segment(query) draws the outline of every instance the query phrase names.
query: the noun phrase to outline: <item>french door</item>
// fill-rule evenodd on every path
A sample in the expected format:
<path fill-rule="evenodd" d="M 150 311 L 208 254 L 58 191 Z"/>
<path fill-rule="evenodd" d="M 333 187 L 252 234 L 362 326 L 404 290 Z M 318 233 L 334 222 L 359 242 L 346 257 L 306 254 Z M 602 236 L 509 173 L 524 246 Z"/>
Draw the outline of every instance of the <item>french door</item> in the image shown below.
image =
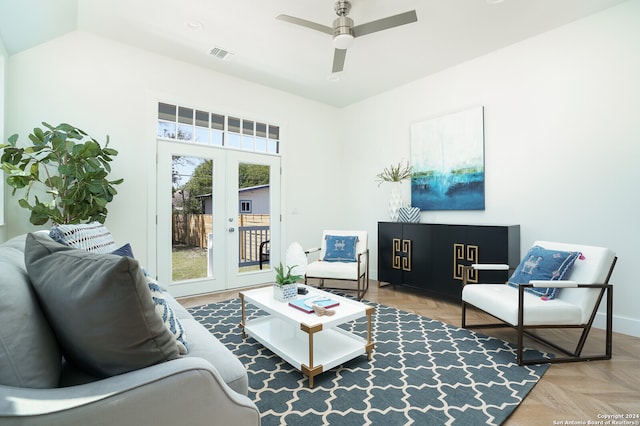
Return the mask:
<path fill-rule="evenodd" d="M 167 285 L 170 292 L 177 297 L 243 287 L 272 281 L 271 253 L 280 253 L 280 160 L 279 156 L 219 148 L 210 146 L 160 140 L 158 144 L 157 181 L 157 270 L 159 282 Z"/>

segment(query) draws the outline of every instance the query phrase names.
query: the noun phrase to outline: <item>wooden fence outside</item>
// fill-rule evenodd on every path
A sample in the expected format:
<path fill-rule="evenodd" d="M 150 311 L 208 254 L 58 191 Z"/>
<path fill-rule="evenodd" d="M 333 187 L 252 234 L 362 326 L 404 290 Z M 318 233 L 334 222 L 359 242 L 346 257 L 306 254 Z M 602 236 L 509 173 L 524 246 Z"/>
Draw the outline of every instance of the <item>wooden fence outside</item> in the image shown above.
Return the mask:
<path fill-rule="evenodd" d="M 259 264 L 259 247 L 262 242 L 270 239 L 270 215 L 248 214 L 242 214 L 238 218 L 239 252 L 240 266 L 247 266 Z M 213 220 L 212 215 L 196 214 L 184 215 L 178 215 L 174 214 L 172 218 L 172 239 L 174 244 L 183 244 L 203 248 L 208 248 L 208 235 L 213 232 Z"/>

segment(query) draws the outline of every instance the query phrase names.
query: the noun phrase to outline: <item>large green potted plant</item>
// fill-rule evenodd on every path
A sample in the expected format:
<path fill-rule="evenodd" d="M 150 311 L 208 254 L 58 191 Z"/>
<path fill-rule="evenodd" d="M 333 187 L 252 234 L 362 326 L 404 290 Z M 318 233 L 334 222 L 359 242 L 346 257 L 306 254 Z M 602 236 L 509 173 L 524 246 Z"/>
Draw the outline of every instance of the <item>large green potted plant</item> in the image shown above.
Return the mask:
<path fill-rule="evenodd" d="M 43 122 L 43 128 L 35 128 L 29 136 L 31 146 L 19 147 L 17 133 L 8 138 L 8 144 L 0 144 L 2 168 L 7 176 L 7 184 L 13 188 L 13 196 L 17 190 L 25 190 L 24 196 L 18 200 L 19 205 L 31 211 L 30 222 L 35 225 L 42 225 L 50 221 L 56 224 L 73 224 L 97 221 L 104 224 L 108 211 L 106 206 L 117 192 L 114 186 L 123 182 L 123 179 L 111 180 L 106 178 L 111 171 L 110 163 L 119 152 L 108 147 L 109 139 L 108 135 L 104 148 L 85 132 L 72 125 L 63 123 L 55 127 Z M 35 194 L 30 193 L 34 187 L 41 187 L 34 190 Z"/>

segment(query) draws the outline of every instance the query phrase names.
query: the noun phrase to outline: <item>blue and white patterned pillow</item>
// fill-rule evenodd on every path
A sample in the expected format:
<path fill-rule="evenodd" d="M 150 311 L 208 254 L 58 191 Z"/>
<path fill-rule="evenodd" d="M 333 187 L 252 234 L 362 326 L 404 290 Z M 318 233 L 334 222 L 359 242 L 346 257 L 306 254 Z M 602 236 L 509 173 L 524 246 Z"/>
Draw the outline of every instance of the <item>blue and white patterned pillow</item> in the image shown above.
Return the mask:
<path fill-rule="evenodd" d="M 358 240 L 358 236 L 342 236 L 326 235 L 325 239 L 326 243 L 326 247 L 323 260 L 330 262 L 356 262 L 356 245 Z"/>
<path fill-rule="evenodd" d="M 519 284 L 526 284 L 533 280 L 561 280 L 566 276 L 581 253 L 546 249 L 540 246 L 533 246 L 524 257 L 508 281 L 509 285 L 517 288 Z M 547 300 L 553 299 L 557 294 L 558 288 L 547 288 L 535 287 L 526 289 L 526 290 Z"/>
<path fill-rule="evenodd" d="M 168 330 L 176 337 L 179 354 L 184 355 L 188 353 L 188 344 L 186 338 L 186 332 L 183 326 L 177 317 L 174 310 L 169 305 L 158 283 L 145 271 L 144 272 L 145 278 L 147 282 L 151 295 L 156 307 L 156 311 L 161 317 Z"/>
<path fill-rule="evenodd" d="M 98 222 L 93 222 L 88 224 L 68 224 L 56 225 L 51 228 L 49 235 L 52 239 L 67 246 L 84 250 L 95 253 L 110 253 L 117 249 L 114 239 L 108 229 L 102 224 Z"/>

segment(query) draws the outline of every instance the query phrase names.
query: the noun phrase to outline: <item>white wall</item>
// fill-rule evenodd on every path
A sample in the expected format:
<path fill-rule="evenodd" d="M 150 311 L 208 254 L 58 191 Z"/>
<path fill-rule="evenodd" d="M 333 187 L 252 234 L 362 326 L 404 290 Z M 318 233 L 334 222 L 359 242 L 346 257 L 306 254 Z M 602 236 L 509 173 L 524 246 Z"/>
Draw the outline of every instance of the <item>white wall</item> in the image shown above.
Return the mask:
<path fill-rule="evenodd" d="M 317 245 L 321 228 L 363 228 L 369 230 L 373 278 L 376 274 L 377 221 L 387 219 L 388 186 L 377 187 L 374 176 L 390 163 L 409 158 L 410 123 L 477 105 L 485 106 L 486 145 L 486 210 L 466 212 L 424 212 L 423 221 L 453 223 L 520 223 L 523 251 L 536 239 L 553 239 L 613 247 L 620 259 L 614 275 L 616 331 L 640 336 L 636 286 L 632 267 L 636 253 L 638 202 L 640 131 L 635 122 L 640 115 L 640 30 L 635 28 L 640 14 L 640 2 L 632 1 L 341 110 L 115 43 L 78 31 L 9 58 L 6 134 L 19 133 L 23 137 L 41 121 L 73 123 L 101 140 L 109 133 L 113 147 L 121 152 L 114 165 L 113 176 L 126 178 L 110 208 L 109 229 L 131 242 L 138 257 L 149 262 L 153 255 L 150 206 L 156 182 L 150 181 L 155 127 L 155 102 L 160 99 L 281 124 L 283 131 L 283 182 L 284 246 L 293 239 L 308 247 Z M 32 230 L 27 213 L 8 198 L 6 238 Z M 344 165 L 345 175 L 335 173 Z"/>
<path fill-rule="evenodd" d="M 0 136 L 1 140 L 0 143 L 5 143 L 7 139 L 7 135 L 4 134 L 5 124 L 5 94 L 6 80 L 7 54 L 2 40 L 0 38 Z M 7 237 L 4 212 L 4 196 L 5 198 L 4 184 L 0 182 L 0 241 L 4 241 Z M 0 180 L 4 181 L 4 175 L 2 170 L 0 170 Z"/>
<path fill-rule="evenodd" d="M 121 243 L 130 242 L 138 258 L 150 265 L 154 264 L 153 232 L 150 202 L 154 199 L 155 183 L 147 178 L 155 166 L 154 149 L 157 100 L 163 100 L 280 125 L 283 151 L 283 211 L 285 223 L 284 245 L 293 240 L 315 246 L 325 224 L 338 227 L 341 212 L 324 204 L 321 200 L 337 198 L 340 179 L 334 173 L 326 173 L 325 165 L 335 163 L 335 146 L 338 142 L 335 108 L 307 100 L 116 43 L 82 32 L 75 32 L 13 56 L 9 59 L 8 118 L 7 134 L 18 133 L 24 141 L 32 128 L 44 121 L 54 124 L 68 122 L 81 128 L 100 141 L 110 134 L 112 147 L 120 151 L 113 164 L 112 178 L 124 177 L 125 182 L 117 187 L 119 193 L 109 205 L 108 227 Z M 28 220 L 28 213 L 9 198 L 7 207 L 8 237 L 34 230 Z"/>
<path fill-rule="evenodd" d="M 640 30 L 640 1 L 633 1 L 420 80 L 349 107 L 342 111 L 344 157 L 363 157 L 353 171 L 353 179 L 363 177 L 364 184 L 347 196 L 350 225 L 365 224 L 372 236 L 371 245 L 376 246 L 376 221 L 387 220 L 386 205 L 390 188 L 376 186 L 374 179 L 384 166 L 410 157 L 410 123 L 477 105 L 485 106 L 486 206 L 484 211 L 422 212 L 422 222 L 520 224 L 523 253 L 537 238 L 606 246 L 616 251 L 619 258 L 612 280 L 615 286 L 614 298 L 615 330 L 640 337 L 640 318 L 636 264 L 638 253 L 640 203 L 638 199 L 640 179 Z M 376 254 L 372 253 L 372 277 L 376 271 Z M 408 184 L 404 184 L 407 201 L 410 197 Z"/>

